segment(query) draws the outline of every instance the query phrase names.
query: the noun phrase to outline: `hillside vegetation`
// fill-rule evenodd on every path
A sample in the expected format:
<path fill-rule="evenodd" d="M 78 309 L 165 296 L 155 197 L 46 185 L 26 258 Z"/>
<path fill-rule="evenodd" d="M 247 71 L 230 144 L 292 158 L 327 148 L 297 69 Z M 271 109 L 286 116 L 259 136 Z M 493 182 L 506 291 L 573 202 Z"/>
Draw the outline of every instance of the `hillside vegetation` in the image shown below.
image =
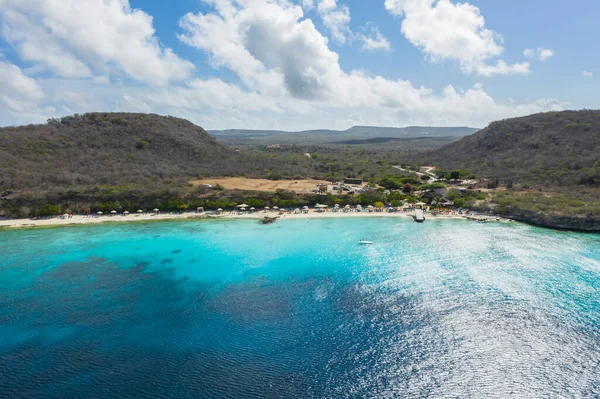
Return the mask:
<path fill-rule="evenodd" d="M 600 231 L 600 111 L 585 110 L 577 111 L 551 112 L 493 122 L 485 129 L 441 148 L 412 155 L 409 159 L 424 164 L 432 164 L 443 170 L 460 170 L 474 175 L 483 180 L 481 187 L 492 189 L 487 202 L 481 201 L 474 203 L 473 207 L 543 226 L 592 231 Z"/>
<path fill-rule="evenodd" d="M 96 185 L 141 184 L 153 186 L 179 179 L 186 180 L 190 178 L 215 175 L 224 176 L 242 173 L 249 175 L 264 175 L 265 168 L 284 171 L 293 174 L 293 166 L 268 158 L 258 158 L 243 154 L 221 144 L 201 128 L 183 119 L 147 114 L 107 113 L 92 113 L 52 120 L 47 125 L 33 125 L 0 129 L 0 191 L 32 189 L 41 190 L 59 187 L 72 187 Z"/>
<path fill-rule="evenodd" d="M 485 129 L 439 149 L 420 154 L 415 157 L 422 164 L 435 164 L 444 169 L 462 169 L 482 177 L 498 179 L 502 182 L 511 182 L 548 188 L 552 187 L 577 186 L 596 187 L 600 186 L 600 111 L 585 110 L 577 111 L 551 112 L 493 122 Z"/>

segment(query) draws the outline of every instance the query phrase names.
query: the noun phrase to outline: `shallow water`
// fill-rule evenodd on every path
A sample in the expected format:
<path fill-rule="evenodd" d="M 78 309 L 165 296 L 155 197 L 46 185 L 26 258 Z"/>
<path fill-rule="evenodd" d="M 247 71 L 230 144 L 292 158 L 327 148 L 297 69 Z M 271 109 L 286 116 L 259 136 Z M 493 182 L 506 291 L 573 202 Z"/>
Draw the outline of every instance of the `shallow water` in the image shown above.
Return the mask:
<path fill-rule="evenodd" d="M 600 235 L 558 232 L 517 224 L 480 224 L 457 220 L 434 220 L 420 225 L 406 219 L 337 219 L 283 220 L 265 227 L 253 220 L 164 222 L 0 231 L 0 396 L 9 398 L 132 397 L 224 398 L 261 397 L 346 398 L 381 397 L 533 398 L 550 397 L 600 397 Z M 358 246 L 361 237 L 376 242 L 373 246 Z"/>

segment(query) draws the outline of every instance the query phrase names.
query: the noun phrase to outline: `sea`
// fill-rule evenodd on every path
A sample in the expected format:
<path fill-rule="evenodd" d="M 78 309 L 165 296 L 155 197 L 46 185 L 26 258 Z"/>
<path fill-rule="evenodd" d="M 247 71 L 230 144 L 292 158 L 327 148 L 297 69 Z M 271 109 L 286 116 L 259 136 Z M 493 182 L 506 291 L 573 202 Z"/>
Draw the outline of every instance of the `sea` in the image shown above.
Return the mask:
<path fill-rule="evenodd" d="M 200 220 L 127 223 L 46 228 L 0 230 L 0 398 L 509 398 L 600 398 L 600 235 L 548 230 L 517 223 L 479 223 L 463 220 L 430 220 L 420 225 L 407 218 L 339 218 L 280 219 L 273 225 L 261 225 L 255 220 Z M 359 245 L 361 239 L 372 241 L 372 245 Z"/>

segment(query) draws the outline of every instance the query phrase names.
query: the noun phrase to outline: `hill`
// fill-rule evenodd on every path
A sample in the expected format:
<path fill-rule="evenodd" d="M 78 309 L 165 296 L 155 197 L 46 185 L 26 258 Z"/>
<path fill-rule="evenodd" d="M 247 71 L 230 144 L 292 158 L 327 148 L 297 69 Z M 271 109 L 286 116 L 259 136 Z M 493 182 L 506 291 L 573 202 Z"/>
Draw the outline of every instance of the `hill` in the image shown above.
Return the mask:
<path fill-rule="evenodd" d="M 249 174 L 259 166 L 261 171 L 269 167 L 276 169 L 282 167 L 279 162 L 262 159 L 258 160 L 248 155 L 240 154 L 218 142 L 203 129 L 186 120 L 149 114 L 117 113 L 91 113 L 52 120 L 47 124 L 4 128 L 0 129 L 0 191 L 31 189 L 40 190 L 65 186 L 72 187 L 93 185 L 144 184 L 153 185 L 180 178 L 186 179 L 199 176 L 225 176 L 243 171 Z"/>
<path fill-rule="evenodd" d="M 548 227 L 590 231 L 600 231 L 600 111 L 585 110 L 578 111 L 550 112 L 494 122 L 475 134 L 443 147 L 411 156 L 409 160 L 423 164 L 432 164 L 444 170 L 460 170 L 474 174 L 480 179 L 488 179 L 479 187 L 492 189 L 487 194 L 487 200 L 470 201 L 472 208 L 491 212 L 538 225 Z"/>
<path fill-rule="evenodd" d="M 313 144 L 336 143 L 341 141 L 373 139 L 381 137 L 390 138 L 405 138 L 428 137 L 432 138 L 449 137 L 463 137 L 477 131 L 478 129 L 466 127 L 407 127 L 401 128 L 389 127 L 355 126 L 346 130 L 312 130 L 292 132 L 272 130 L 252 130 L 234 129 L 208 132 L 224 143 L 249 144 L 302 144 L 309 143 Z"/>
<path fill-rule="evenodd" d="M 551 112 L 493 122 L 487 127 L 472 135 L 438 149 L 416 155 L 414 159 L 423 164 L 435 164 L 446 170 L 459 169 L 474 173 L 481 177 L 496 178 L 501 180 L 546 187 L 577 186 L 582 185 L 592 187 L 600 186 L 600 111 L 585 110 L 577 111 Z"/>

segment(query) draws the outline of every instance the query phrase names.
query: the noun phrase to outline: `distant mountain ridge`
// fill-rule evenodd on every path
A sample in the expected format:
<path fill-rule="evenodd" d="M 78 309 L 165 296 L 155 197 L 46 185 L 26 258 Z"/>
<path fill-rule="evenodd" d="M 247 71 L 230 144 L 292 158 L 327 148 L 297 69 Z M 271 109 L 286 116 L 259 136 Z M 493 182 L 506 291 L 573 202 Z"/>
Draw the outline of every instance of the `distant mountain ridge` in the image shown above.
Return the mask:
<path fill-rule="evenodd" d="M 371 139 L 380 137 L 393 138 L 424 137 L 463 137 L 474 133 L 480 129 L 468 127 L 425 127 L 413 126 L 400 128 L 396 127 L 355 126 L 345 130 L 320 129 L 300 131 L 262 130 L 234 129 L 208 131 L 219 140 L 230 142 L 240 142 L 260 144 L 312 142 L 310 143 L 325 143 L 349 140 L 358 140 Z"/>

